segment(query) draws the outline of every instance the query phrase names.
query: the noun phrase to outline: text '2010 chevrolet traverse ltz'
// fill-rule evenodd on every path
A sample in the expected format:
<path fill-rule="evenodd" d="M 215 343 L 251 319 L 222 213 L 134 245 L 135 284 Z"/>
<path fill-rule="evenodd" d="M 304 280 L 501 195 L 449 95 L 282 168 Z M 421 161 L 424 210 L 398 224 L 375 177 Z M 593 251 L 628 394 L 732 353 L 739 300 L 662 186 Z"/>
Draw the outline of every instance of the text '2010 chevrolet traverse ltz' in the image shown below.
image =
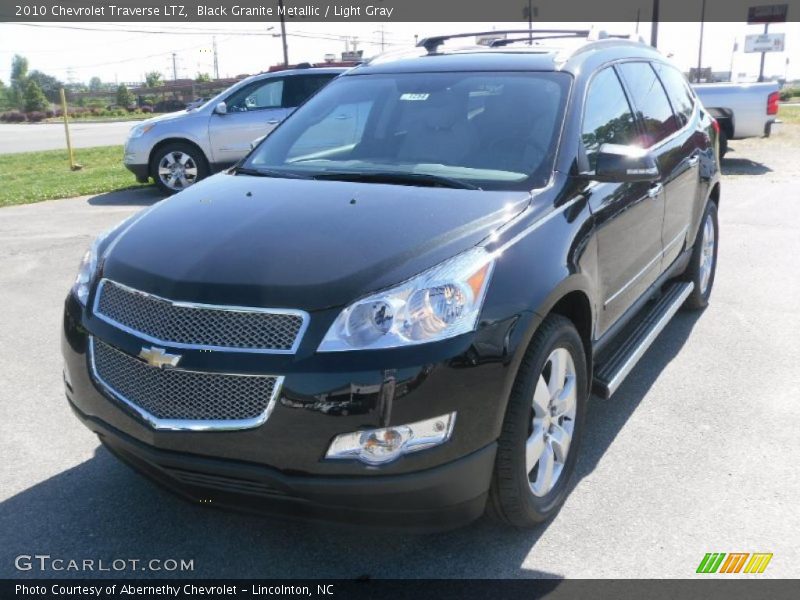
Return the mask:
<path fill-rule="evenodd" d="M 704 308 L 714 283 L 720 194 L 716 127 L 677 69 L 644 44 L 615 39 L 587 40 L 572 48 L 514 44 L 513 36 L 488 48 L 443 49 L 444 37 L 424 40 L 418 53 L 374 60 L 337 78 L 280 125 L 242 163 L 136 215 L 93 243 L 67 301 L 63 329 L 66 395 L 75 413 L 116 456 L 186 497 L 214 505 L 306 517 L 425 527 L 455 527 L 488 511 L 517 527 L 534 526 L 557 512 L 569 489 L 590 392 L 610 397 L 679 307 Z"/>

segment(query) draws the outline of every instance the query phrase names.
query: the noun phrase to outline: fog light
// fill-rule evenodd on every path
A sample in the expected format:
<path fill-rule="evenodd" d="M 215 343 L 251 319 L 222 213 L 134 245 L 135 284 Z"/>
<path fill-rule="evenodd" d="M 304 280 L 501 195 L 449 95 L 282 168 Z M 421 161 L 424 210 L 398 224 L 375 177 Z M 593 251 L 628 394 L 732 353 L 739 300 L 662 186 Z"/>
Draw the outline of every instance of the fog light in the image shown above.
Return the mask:
<path fill-rule="evenodd" d="M 456 412 L 418 422 L 379 429 L 366 430 L 338 435 L 333 441 L 325 457 L 329 459 L 355 459 L 367 464 L 375 465 L 388 463 L 406 454 L 437 446 L 449 440 L 453 430 Z"/>

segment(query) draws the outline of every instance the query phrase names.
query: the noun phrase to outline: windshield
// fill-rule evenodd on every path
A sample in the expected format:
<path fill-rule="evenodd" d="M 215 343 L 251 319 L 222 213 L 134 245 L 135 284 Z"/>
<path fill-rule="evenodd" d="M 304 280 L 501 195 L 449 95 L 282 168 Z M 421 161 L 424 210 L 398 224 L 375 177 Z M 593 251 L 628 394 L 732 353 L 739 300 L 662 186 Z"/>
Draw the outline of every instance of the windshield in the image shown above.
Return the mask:
<path fill-rule="evenodd" d="M 422 185 L 437 181 L 462 183 L 462 187 L 488 189 L 531 189 L 546 184 L 551 172 L 570 79 L 567 74 L 550 72 L 504 73 L 460 72 L 354 75 L 338 78 L 299 109 L 254 150 L 244 163 L 245 168 L 268 171 L 274 176 L 299 176 Z"/>

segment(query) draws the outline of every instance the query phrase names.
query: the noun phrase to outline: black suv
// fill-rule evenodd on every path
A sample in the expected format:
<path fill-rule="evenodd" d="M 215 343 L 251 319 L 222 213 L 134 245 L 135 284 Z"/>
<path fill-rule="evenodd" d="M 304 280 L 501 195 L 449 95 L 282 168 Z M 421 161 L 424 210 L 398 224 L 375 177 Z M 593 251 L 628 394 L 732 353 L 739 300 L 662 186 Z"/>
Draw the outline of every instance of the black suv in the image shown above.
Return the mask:
<path fill-rule="evenodd" d="M 589 395 L 611 396 L 677 309 L 706 307 L 714 280 L 720 193 L 716 123 L 702 107 L 679 71 L 647 45 L 619 39 L 586 40 L 573 47 L 538 38 L 530 46 L 509 38 L 491 46 L 444 50 L 445 37 L 425 39 L 417 52 L 380 58 L 345 73 L 302 106 L 236 166 L 138 214 L 97 240 L 86 255 L 66 304 L 63 331 L 66 395 L 76 414 L 117 457 L 195 502 L 272 513 L 408 526 L 445 527 L 466 523 L 488 510 L 514 526 L 532 526 L 554 514 L 565 499 L 576 461 Z"/>

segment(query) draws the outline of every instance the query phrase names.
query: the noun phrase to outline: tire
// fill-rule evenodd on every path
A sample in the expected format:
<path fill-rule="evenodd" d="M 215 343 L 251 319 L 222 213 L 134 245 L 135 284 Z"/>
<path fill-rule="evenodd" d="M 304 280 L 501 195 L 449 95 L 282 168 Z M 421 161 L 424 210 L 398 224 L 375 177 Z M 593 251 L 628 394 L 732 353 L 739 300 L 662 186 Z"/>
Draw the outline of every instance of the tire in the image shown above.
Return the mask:
<path fill-rule="evenodd" d="M 691 310 L 699 310 L 708 306 L 716 271 L 719 235 L 718 220 L 718 208 L 715 202 L 709 201 L 704 212 L 696 238 L 691 258 L 683 278 L 688 281 L 692 281 L 695 287 L 684 303 L 683 308 Z M 714 238 L 709 240 L 709 234 Z"/>
<path fill-rule="evenodd" d="M 151 161 L 150 175 L 160 190 L 167 194 L 173 194 L 179 192 L 200 180 L 208 176 L 208 166 L 204 155 L 196 146 L 187 143 L 175 142 L 164 145 L 155 152 Z"/>
<path fill-rule="evenodd" d="M 510 397 L 499 441 L 495 466 L 487 509 L 494 518 L 519 528 L 533 527 L 553 517 L 565 501 L 577 459 L 585 417 L 589 388 L 586 358 L 583 343 L 572 322 L 560 315 L 549 315 L 535 333 L 522 361 Z M 574 402 L 574 412 L 561 417 L 542 417 L 541 405 L 547 403 L 536 400 L 552 399 L 552 390 L 558 391 L 560 387 L 562 392 L 555 395 L 564 398 L 571 396 Z M 565 386 L 553 381 L 553 355 L 566 366 Z M 564 446 L 556 440 L 564 439 L 562 432 L 567 431 L 571 423 L 572 431 L 565 458 L 560 450 Z M 540 471 L 545 464 L 552 464 L 553 479 L 550 487 L 546 487 L 546 471 Z M 539 446 L 543 450 L 537 461 L 533 459 Z M 573 393 L 565 396 L 564 392 L 571 384 Z M 551 422 L 556 426 L 551 430 L 548 426 Z M 532 449 L 531 458 L 525 455 Z M 547 431 L 553 431 L 549 438 Z M 567 403 L 561 402 L 562 409 Z"/>

